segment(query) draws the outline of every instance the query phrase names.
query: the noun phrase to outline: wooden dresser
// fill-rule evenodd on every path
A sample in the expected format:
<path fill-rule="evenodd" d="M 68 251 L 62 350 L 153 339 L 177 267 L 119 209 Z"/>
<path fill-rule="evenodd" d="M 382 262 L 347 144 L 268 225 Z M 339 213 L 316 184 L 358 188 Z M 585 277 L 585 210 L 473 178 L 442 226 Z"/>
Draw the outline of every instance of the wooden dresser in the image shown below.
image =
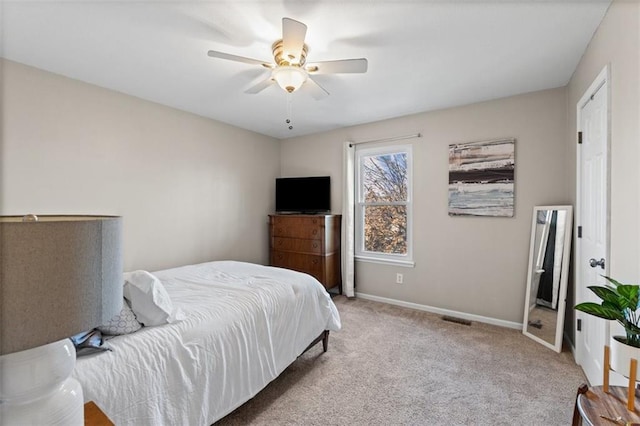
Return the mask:
<path fill-rule="evenodd" d="M 313 276 L 324 285 L 327 290 L 337 286 L 341 294 L 341 256 L 340 252 L 341 236 L 341 215 L 291 215 L 270 215 L 270 265 L 286 268 L 307 273 Z"/>

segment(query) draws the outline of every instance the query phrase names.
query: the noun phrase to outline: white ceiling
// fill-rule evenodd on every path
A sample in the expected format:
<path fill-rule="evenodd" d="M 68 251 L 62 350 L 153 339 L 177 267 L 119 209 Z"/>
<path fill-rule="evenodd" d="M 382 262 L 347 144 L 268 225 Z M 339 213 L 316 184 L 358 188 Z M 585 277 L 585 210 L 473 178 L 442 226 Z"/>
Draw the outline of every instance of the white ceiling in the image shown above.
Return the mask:
<path fill-rule="evenodd" d="M 170 1 L 55 1 L 4 0 L 1 4 L 2 57 L 281 139 L 421 112 L 566 85 L 611 0 L 540 0 L 464 1 L 358 0 L 342 2 L 336 0 Z M 292 108 L 293 130 L 286 128 L 286 93 L 274 85 L 254 96 L 242 92 L 269 74 L 263 67 L 207 57 L 207 51 L 211 49 L 272 62 L 271 44 L 281 37 L 281 18 L 288 17 L 307 23 L 308 62 L 365 57 L 370 61 L 367 74 L 319 75 L 313 78 L 332 94 L 317 102 L 303 88 L 293 94 Z"/>

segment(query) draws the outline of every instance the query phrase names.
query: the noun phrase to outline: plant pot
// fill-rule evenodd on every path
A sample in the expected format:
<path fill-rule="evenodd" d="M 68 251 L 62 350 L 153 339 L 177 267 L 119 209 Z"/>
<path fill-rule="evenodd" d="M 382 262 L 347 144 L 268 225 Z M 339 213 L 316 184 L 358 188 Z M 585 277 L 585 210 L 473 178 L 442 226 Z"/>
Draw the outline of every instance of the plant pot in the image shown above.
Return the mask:
<path fill-rule="evenodd" d="M 635 358 L 638 362 L 640 364 L 640 348 L 630 346 L 625 343 L 627 337 L 623 336 L 613 336 L 610 340 L 610 365 L 611 369 L 629 378 L 630 363 L 630 359 Z M 636 373 L 635 381 L 640 381 L 640 365 L 639 366 Z"/>

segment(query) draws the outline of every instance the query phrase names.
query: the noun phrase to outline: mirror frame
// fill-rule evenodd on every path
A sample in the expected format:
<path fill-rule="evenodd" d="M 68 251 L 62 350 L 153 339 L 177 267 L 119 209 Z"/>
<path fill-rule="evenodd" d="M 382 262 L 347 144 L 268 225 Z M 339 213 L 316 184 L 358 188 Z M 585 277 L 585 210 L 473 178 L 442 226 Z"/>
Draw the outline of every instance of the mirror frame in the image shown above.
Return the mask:
<path fill-rule="evenodd" d="M 535 206 L 533 210 L 533 215 L 531 223 L 531 234 L 530 241 L 529 260 L 527 272 L 527 281 L 524 310 L 524 318 L 522 326 L 523 334 L 543 345 L 560 353 L 562 349 L 567 290 L 570 256 L 570 252 L 572 243 L 573 217 L 573 207 L 570 205 L 557 205 L 553 206 Z M 536 227 L 538 212 L 549 210 L 567 211 L 567 218 L 565 226 L 564 239 L 565 243 L 563 248 L 558 303 L 555 337 L 554 343 L 550 343 L 535 335 L 527 331 L 527 327 L 529 320 L 529 312 L 534 261 L 535 255 L 535 247 Z"/>

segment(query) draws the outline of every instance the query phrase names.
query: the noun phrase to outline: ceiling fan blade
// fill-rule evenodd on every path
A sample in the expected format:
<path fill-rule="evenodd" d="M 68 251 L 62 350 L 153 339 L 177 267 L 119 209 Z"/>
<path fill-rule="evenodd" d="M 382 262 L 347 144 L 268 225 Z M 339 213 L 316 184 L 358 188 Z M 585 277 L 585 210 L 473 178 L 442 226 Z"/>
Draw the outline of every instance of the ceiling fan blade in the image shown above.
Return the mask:
<path fill-rule="evenodd" d="M 268 78 L 263 80 L 251 87 L 246 90 L 245 89 L 245 93 L 250 94 L 256 94 L 270 86 L 275 83 L 275 81 L 270 75 Z"/>
<path fill-rule="evenodd" d="M 284 56 L 292 60 L 293 63 L 299 63 L 299 61 L 304 44 L 307 28 L 305 24 L 289 18 L 283 18 L 282 22 L 283 26 L 282 33 L 283 31 L 283 46 Z"/>
<path fill-rule="evenodd" d="M 246 57 L 239 56 L 212 50 L 208 50 L 208 56 L 216 58 L 224 59 L 239 62 L 250 64 L 261 65 L 267 68 L 271 68 L 274 66 L 267 62 L 259 60 Z"/>
<path fill-rule="evenodd" d="M 361 58 L 357 59 L 351 59 L 327 61 L 310 63 L 305 67 L 309 73 L 318 74 L 348 73 L 365 73 L 368 68 L 368 62 L 366 58 Z"/>
<path fill-rule="evenodd" d="M 320 85 L 314 80 L 310 77 L 308 77 L 304 85 L 307 86 L 309 92 L 314 99 L 319 100 L 323 99 L 329 96 L 329 92 Z"/>

